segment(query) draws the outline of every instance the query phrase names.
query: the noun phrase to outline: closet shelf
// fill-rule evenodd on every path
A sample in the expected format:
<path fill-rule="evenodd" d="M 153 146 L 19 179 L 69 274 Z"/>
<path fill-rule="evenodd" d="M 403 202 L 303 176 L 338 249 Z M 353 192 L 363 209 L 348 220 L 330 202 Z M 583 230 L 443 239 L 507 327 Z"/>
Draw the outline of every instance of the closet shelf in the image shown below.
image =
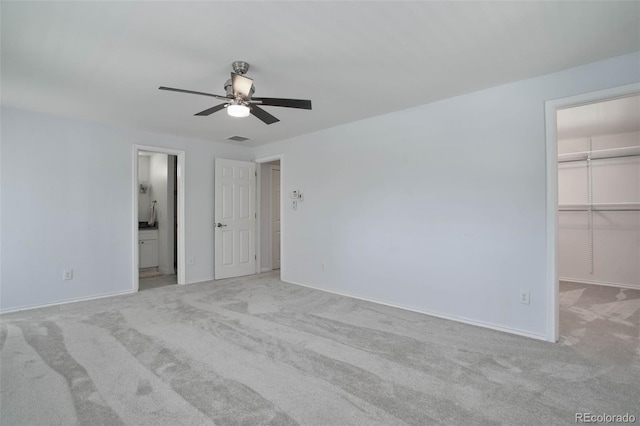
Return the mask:
<path fill-rule="evenodd" d="M 570 162 L 585 161 L 590 158 L 593 160 L 598 159 L 604 159 L 626 157 L 640 156 L 640 146 L 633 146 L 631 147 L 615 148 L 591 151 L 586 151 L 558 154 L 558 163 Z"/>
<path fill-rule="evenodd" d="M 562 204 L 558 205 L 559 211 L 630 211 L 640 211 L 640 202 L 623 202 L 619 203 L 594 203 Z"/>

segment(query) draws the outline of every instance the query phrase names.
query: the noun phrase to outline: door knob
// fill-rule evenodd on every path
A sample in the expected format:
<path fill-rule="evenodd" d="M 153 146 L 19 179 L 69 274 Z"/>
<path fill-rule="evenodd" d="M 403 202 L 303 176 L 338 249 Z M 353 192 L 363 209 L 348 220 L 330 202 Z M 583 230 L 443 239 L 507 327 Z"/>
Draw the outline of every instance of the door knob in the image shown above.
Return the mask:
<path fill-rule="evenodd" d="M 217 223 L 216 226 L 219 228 L 228 226 L 225 224 Z"/>

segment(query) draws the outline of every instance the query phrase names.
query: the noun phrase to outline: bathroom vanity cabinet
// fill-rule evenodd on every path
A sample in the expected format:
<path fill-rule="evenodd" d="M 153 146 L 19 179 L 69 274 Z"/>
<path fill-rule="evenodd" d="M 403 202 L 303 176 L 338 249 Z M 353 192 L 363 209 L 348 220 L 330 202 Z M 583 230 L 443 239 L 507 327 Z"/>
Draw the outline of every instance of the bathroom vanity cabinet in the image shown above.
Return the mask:
<path fill-rule="evenodd" d="M 158 256 L 158 232 L 157 228 L 152 230 L 139 230 L 139 268 L 146 268 L 157 267 L 159 263 Z"/>

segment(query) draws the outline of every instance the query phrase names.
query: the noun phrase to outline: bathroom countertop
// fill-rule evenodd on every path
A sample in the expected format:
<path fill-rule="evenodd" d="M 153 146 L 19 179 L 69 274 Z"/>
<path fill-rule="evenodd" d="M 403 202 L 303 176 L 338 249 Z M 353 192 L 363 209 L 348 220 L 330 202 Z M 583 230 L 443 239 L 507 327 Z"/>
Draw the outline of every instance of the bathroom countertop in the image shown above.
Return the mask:
<path fill-rule="evenodd" d="M 158 228 L 158 227 L 157 223 L 151 226 L 146 222 L 139 222 L 139 230 L 157 230 Z"/>

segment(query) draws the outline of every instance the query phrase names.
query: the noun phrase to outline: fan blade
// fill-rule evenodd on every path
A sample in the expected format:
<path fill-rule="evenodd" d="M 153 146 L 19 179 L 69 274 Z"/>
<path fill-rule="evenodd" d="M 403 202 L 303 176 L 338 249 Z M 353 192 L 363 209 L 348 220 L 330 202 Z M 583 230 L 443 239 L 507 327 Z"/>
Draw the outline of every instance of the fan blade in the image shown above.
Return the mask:
<path fill-rule="evenodd" d="M 239 94 L 243 95 L 246 99 L 250 96 L 250 92 L 253 85 L 253 80 L 249 78 L 243 76 L 232 72 L 231 75 L 233 92 L 235 97 Z"/>
<path fill-rule="evenodd" d="M 159 87 L 160 90 L 164 90 L 177 92 L 190 94 L 194 94 L 208 96 L 216 98 L 222 100 L 228 100 L 228 98 L 224 96 L 213 94 L 202 92 L 186 90 L 161 86 L 162 87 Z"/>
<path fill-rule="evenodd" d="M 266 106 L 273 106 L 293 108 L 312 110 L 311 104 L 311 100 L 288 99 L 278 98 L 267 98 L 253 97 L 249 102 L 255 102 L 261 105 Z"/>
<path fill-rule="evenodd" d="M 251 105 L 250 109 L 250 113 L 268 125 L 280 121 L 280 120 L 261 108 L 255 105 Z"/>
<path fill-rule="evenodd" d="M 221 110 L 224 109 L 227 104 L 223 102 L 223 104 L 218 105 L 200 112 L 196 114 L 193 115 L 197 116 L 208 116 L 211 114 Z"/>

